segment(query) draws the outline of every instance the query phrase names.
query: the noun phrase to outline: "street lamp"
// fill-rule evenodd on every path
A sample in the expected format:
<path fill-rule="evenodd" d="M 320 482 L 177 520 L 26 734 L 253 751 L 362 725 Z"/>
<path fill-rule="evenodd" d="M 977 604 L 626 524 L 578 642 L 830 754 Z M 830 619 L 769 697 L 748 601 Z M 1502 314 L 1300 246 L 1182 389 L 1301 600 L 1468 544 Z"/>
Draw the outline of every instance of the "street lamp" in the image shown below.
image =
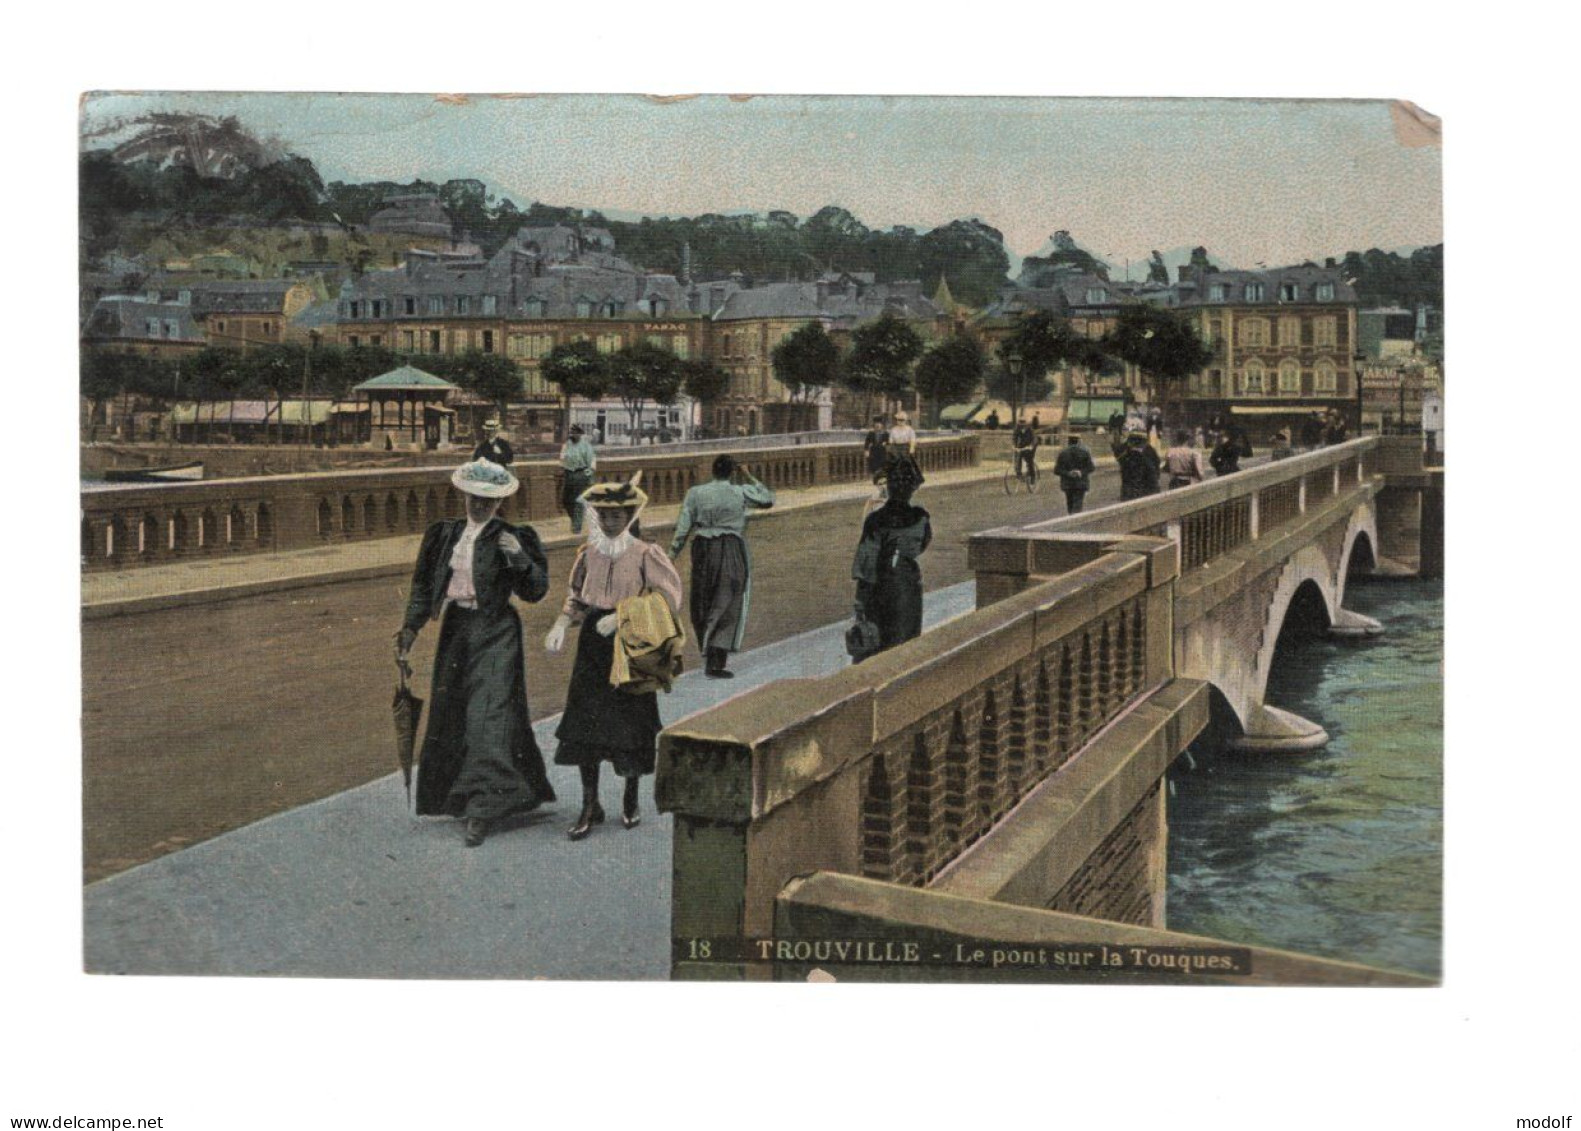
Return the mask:
<path fill-rule="evenodd" d="M 1012 407 L 1012 427 L 1019 426 L 1019 415 L 1023 391 L 1022 378 L 1024 367 L 1024 359 L 1019 350 L 1012 346 L 1004 353 L 1003 358 L 1006 370 L 1011 379 Z"/>

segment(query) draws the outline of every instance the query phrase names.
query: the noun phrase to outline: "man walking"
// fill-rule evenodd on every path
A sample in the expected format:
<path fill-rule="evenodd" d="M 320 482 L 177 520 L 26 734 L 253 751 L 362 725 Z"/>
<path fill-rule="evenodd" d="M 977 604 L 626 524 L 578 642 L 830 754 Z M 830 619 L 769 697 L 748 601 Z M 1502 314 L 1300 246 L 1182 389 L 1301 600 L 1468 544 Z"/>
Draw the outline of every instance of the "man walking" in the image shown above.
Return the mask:
<path fill-rule="evenodd" d="M 500 422 L 497 418 L 491 418 L 483 422 L 484 440 L 474 449 L 472 460 L 486 459 L 500 466 L 509 467 L 513 461 L 513 450 L 510 444 L 499 434 Z"/>
<path fill-rule="evenodd" d="M 1127 433 L 1124 441 L 1115 443 L 1113 447 L 1121 477 L 1121 501 L 1127 501 L 1158 493 L 1159 487 L 1160 458 L 1155 448 L 1149 443 L 1146 434 L 1139 432 Z"/>
<path fill-rule="evenodd" d="M 1200 449 L 1190 445 L 1190 438 L 1184 430 L 1177 430 L 1174 434 L 1174 446 L 1167 450 L 1164 457 L 1164 466 L 1169 475 L 1168 487 L 1172 490 L 1202 482 L 1205 478 L 1205 470 Z"/>
<path fill-rule="evenodd" d="M 744 538 L 749 508 L 767 509 L 775 503 L 774 493 L 725 453 L 713 462 L 713 481 L 691 488 L 685 497 L 670 546 L 670 558 L 678 558 L 689 537 L 693 537 L 689 607 L 692 625 L 705 660 L 705 676 L 712 678 L 733 678 L 727 667 L 729 654 L 741 648 L 750 596 L 750 555 Z"/>
<path fill-rule="evenodd" d="M 579 534 L 582 529 L 584 513 L 583 493 L 593 485 L 596 462 L 596 454 L 592 445 L 586 440 L 582 426 L 573 424 L 569 430 L 567 442 L 563 445 L 560 457 L 563 478 L 561 496 L 562 508 L 570 519 L 572 534 Z"/>
<path fill-rule="evenodd" d="M 1059 479 L 1067 500 L 1067 514 L 1075 514 L 1083 510 L 1085 496 L 1090 486 L 1090 475 L 1096 468 L 1090 451 L 1082 444 L 1078 435 L 1072 432 L 1068 438 L 1068 446 L 1059 453 L 1054 469 Z"/>
<path fill-rule="evenodd" d="M 888 441 L 888 434 L 884 426 L 884 416 L 878 415 L 873 418 L 872 427 L 864 438 L 863 447 L 868 475 L 875 482 L 885 466 Z"/>

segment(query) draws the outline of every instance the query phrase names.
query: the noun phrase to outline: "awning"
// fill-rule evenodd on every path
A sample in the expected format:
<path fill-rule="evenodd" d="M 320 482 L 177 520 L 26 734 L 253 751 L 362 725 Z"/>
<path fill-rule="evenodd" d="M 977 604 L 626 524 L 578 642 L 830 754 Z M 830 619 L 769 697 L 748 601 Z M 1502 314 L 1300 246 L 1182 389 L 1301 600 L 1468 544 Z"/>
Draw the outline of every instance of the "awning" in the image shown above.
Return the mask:
<path fill-rule="evenodd" d="M 1296 415 L 1309 416 L 1316 410 L 1320 410 L 1326 406 L 1308 403 L 1275 406 L 1263 405 L 1231 405 L 1230 410 L 1232 415 L 1266 416 L 1271 415 Z"/>
<path fill-rule="evenodd" d="M 940 412 L 939 419 L 941 423 L 961 423 L 970 419 L 980 406 L 980 402 L 971 402 L 973 403 L 948 405 Z"/>
<path fill-rule="evenodd" d="M 1068 424 L 1107 424 L 1110 418 L 1117 413 L 1124 415 L 1126 411 L 1126 400 L 1122 397 L 1072 397 L 1069 404 Z"/>
<path fill-rule="evenodd" d="M 1001 424 L 1006 425 L 1010 422 L 1012 415 L 1011 406 L 1005 401 L 989 399 L 981 403 L 967 419 L 971 422 L 980 424 L 985 422 L 990 415 L 997 414 Z"/>
<path fill-rule="evenodd" d="M 197 403 L 189 402 L 179 403 L 172 407 L 171 419 L 173 424 L 262 424 L 273 421 L 280 402 L 272 401 L 218 401 Z"/>
<path fill-rule="evenodd" d="M 285 401 L 277 418 L 289 425 L 300 425 L 304 423 L 304 415 L 308 425 L 322 424 L 330 417 L 330 402 L 320 400 L 314 401 Z"/>

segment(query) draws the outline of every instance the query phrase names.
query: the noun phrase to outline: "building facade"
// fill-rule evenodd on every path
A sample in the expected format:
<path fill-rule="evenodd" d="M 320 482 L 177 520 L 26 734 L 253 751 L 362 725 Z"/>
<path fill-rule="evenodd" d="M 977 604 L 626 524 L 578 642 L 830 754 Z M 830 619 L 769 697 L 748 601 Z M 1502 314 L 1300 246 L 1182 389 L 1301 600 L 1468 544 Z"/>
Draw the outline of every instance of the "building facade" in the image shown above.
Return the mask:
<path fill-rule="evenodd" d="M 208 342 L 195 321 L 189 303 L 162 300 L 156 292 L 139 296 L 108 296 L 97 300 L 83 326 L 81 339 L 83 347 L 162 358 L 178 358 L 202 350 Z"/>

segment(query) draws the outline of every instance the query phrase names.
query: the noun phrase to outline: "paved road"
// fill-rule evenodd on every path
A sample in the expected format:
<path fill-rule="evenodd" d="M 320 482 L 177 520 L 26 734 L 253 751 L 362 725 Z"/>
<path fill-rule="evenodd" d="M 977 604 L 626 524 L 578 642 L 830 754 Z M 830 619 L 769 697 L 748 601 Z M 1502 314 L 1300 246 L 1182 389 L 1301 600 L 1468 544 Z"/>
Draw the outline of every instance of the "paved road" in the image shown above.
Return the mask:
<path fill-rule="evenodd" d="M 550 767 L 560 802 L 468 850 L 460 842 L 459 821 L 410 816 L 398 774 L 390 775 L 253 824 L 90 885 L 85 890 L 85 965 L 90 972 L 108 973 L 357 977 L 662 979 L 668 977 L 672 818 L 653 813 L 650 787 L 644 790 L 645 821 L 632 831 L 610 823 L 576 844 L 563 836 L 581 796 L 574 771 Z M 738 656 L 736 681 L 711 681 L 689 673 L 663 702 L 665 718 L 676 719 L 772 679 L 807 677 L 835 670 L 845 664 L 842 621 Z M 927 625 L 971 610 L 975 587 L 968 581 L 927 595 Z M 619 781 L 605 781 L 605 808 L 618 811 Z M 552 749 L 553 718 L 538 723 L 539 740 Z"/>
<path fill-rule="evenodd" d="M 391 640 L 404 604 L 405 579 L 391 577 L 288 590 L 247 599 L 84 621 L 84 879 L 97 879 L 380 777 L 393 765 L 388 707 L 393 679 Z M 847 617 L 851 603 L 850 559 L 864 506 L 848 500 L 753 521 L 754 592 L 747 647 L 758 647 Z M 925 583 L 933 590 L 968 580 L 964 538 L 973 531 L 1063 514 L 1064 500 L 1047 473 L 1039 494 L 1006 497 L 998 479 L 924 488 L 917 498 L 933 512 L 936 541 L 924 560 Z M 537 646 L 557 612 L 564 582 L 556 581 L 548 601 L 522 610 L 529 649 L 528 690 L 535 719 L 559 712 L 570 673 L 571 651 L 550 658 Z M 1092 507 L 1117 499 L 1117 474 L 1101 468 L 1088 501 Z M 426 687 L 436 632 L 430 626 L 414 651 L 420 687 Z M 558 580 L 569 574 L 570 549 L 551 551 L 551 571 Z"/>

